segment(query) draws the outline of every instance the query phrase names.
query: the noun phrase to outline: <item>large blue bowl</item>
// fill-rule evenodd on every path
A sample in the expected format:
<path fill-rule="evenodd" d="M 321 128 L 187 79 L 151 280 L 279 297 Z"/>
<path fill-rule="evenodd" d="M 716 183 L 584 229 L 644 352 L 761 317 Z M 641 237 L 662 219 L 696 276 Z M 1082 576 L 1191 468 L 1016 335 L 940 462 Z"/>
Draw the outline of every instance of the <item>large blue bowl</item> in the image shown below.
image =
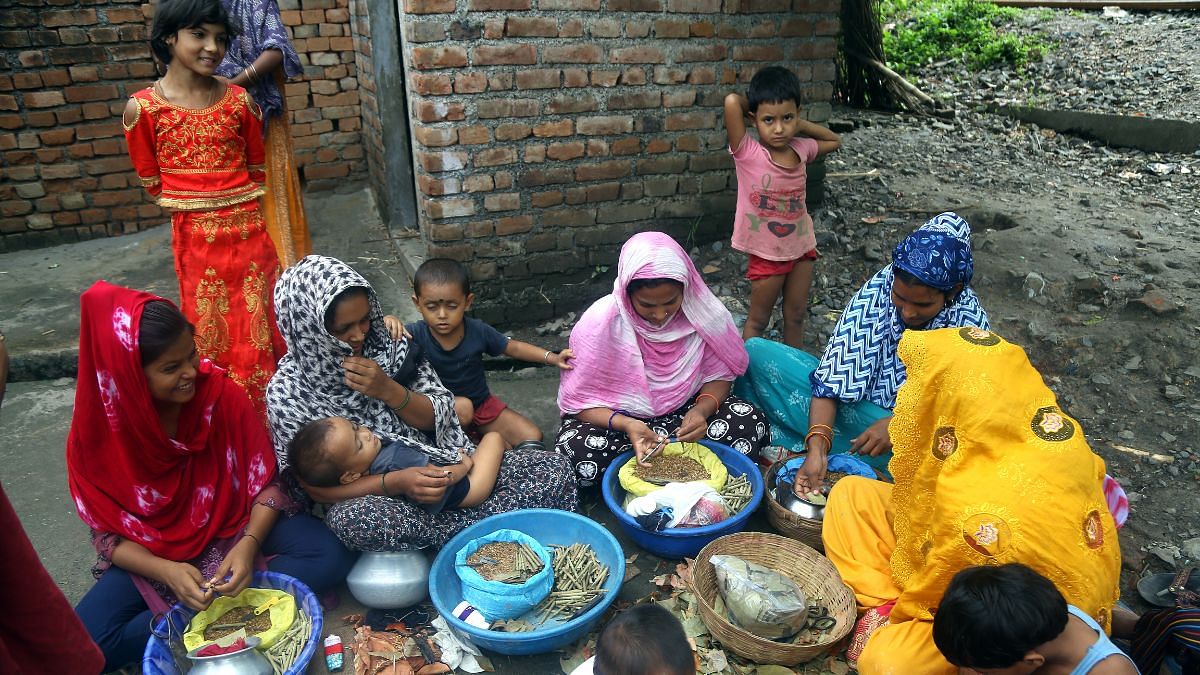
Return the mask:
<path fill-rule="evenodd" d="M 514 655 L 540 654 L 556 650 L 577 640 L 590 630 L 616 598 L 625 574 L 625 556 L 617 540 L 601 525 L 590 519 L 570 512 L 550 509 L 526 509 L 495 515 L 484 519 L 462 530 L 443 547 L 435 559 L 430 572 L 430 597 L 435 607 L 451 627 L 467 635 L 476 645 L 501 654 Z M 603 587 L 606 592 L 600 602 L 582 615 L 564 623 L 550 623 L 531 632 L 513 633 L 485 630 L 470 625 L 453 616 L 453 610 L 463 599 L 460 582 L 455 569 L 455 553 L 470 541 L 499 529 L 511 529 L 523 532 L 544 545 L 568 546 L 575 543 L 583 543 L 592 547 L 601 563 L 608 566 L 609 573 Z"/>
<path fill-rule="evenodd" d="M 639 546 L 663 558 L 676 559 L 695 556 L 707 544 L 718 537 L 742 531 L 751 515 L 761 503 L 765 490 L 763 479 L 755 463 L 748 457 L 728 446 L 702 438 L 700 443 L 715 452 L 728 469 L 730 477 L 746 474 L 753 488 L 753 495 L 750 502 L 737 514 L 726 520 L 706 526 L 691 528 L 670 528 L 657 532 L 651 532 L 641 527 L 622 507 L 626 493 L 620 484 L 618 474 L 622 466 L 634 457 L 632 450 L 615 458 L 605 473 L 602 483 L 602 493 L 606 504 L 628 536 Z"/>

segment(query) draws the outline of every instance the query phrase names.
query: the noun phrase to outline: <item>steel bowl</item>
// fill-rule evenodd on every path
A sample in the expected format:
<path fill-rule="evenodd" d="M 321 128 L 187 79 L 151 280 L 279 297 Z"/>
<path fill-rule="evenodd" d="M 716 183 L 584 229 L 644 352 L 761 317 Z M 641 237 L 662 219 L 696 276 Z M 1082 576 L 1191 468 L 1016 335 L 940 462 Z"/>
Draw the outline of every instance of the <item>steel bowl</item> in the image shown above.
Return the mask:
<path fill-rule="evenodd" d="M 419 550 L 392 552 L 363 552 L 345 580 L 352 595 L 361 603 L 370 608 L 393 609 L 411 606 L 424 600 L 427 596 L 430 564 L 426 554 Z"/>
<path fill-rule="evenodd" d="M 785 509 L 801 517 L 813 520 L 823 520 L 824 505 L 814 504 L 795 495 L 793 491 L 794 487 L 792 481 L 777 481 L 777 471 L 768 471 L 767 482 L 767 491 L 769 496 Z"/>
<path fill-rule="evenodd" d="M 203 645 L 187 653 L 187 658 L 192 662 L 191 675 L 272 675 L 275 671 L 269 660 L 257 650 L 261 642 L 259 637 L 248 637 L 246 641 L 246 647 L 240 651 L 212 656 L 198 656 L 197 653 L 208 645 Z"/>

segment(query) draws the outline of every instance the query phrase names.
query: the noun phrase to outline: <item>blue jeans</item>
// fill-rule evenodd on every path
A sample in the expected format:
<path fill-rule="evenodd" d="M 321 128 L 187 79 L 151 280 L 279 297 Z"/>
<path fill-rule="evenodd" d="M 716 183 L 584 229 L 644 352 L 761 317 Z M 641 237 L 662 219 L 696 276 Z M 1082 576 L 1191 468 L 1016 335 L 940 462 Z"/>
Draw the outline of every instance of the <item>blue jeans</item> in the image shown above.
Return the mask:
<path fill-rule="evenodd" d="M 750 359 L 746 373 L 735 381 L 732 393 L 754 405 L 767 416 L 771 429 L 772 443 L 798 453 L 805 451 L 804 439 L 809 427 L 809 411 L 812 399 L 810 376 L 819 364 L 819 359 L 801 350 L 761 338 L 753 338 L 744 343 Z M 892 412 L 868 401 L 849 403 L 839 401 L 833 443 L 829 454 L 846 453 L 849 449 L 849 441 L 863 432 L 876 421 L 891 416 Z M 886 474 L 891 455 L 890 451 L 877 457 L 856 456 L 861 460 Z"/>
<path fill-rule="evenodd" d="M 87 630 L 106 658 L 105 673 L 140 661 L 150 636 L 152 614 L 134 584 L 131 574 L 114 566 L 108 569 L 77 605 L 75 609 Z M 356 556 L 342 545 L 323 522 L 305 513 L 279 519 L 263 543 L 262 555 L 274 557 L 266 564 L 269 570 L 297 578 L 318 593 L 337 585 L 345 579 Z"/>

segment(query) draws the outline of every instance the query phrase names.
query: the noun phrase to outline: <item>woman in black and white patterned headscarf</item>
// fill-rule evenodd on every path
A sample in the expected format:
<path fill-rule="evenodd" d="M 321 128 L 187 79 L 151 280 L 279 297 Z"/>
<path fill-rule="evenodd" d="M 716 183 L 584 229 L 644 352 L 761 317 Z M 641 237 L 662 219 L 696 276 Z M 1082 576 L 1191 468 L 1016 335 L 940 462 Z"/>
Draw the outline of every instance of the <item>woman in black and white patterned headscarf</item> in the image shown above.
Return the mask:
<path fill-rule="evenodd" d="M 370 283 L 346 264 L 329 257 L 308 256 L 284 273 L 275 288 L 276 320 L 289 348 L 267 388 L 268 416 L 280 468 L 287 468 L 287 445 L 300 428 L 316 418 L 339 415 L 390 439 L 404 439 L 425 451 L 434 461 L 455 463 L 460 448 L 472 454 L 475 449 L 460 426 L 453 407 L 453 397 L 407 338 L 392 339 L 383 323 L 383 313 Z M 516 509 L 537 507 L 576 510 L 577 500 L 569 462 L 554 454 L 540 451 L 509 451 L 505 456 L 493 494 L 479 507 L 429 514 L 415 504 L 438 502 L 448 485 L 442 471 L 418 467 L 365 478 L 336 488 L 307 488 L 308 495 L 321 502 L 337 502 L 326 514 L 326 523 L 350 549 L 393 550 L 439 546 L 464 527 L 487 516 Z"/>

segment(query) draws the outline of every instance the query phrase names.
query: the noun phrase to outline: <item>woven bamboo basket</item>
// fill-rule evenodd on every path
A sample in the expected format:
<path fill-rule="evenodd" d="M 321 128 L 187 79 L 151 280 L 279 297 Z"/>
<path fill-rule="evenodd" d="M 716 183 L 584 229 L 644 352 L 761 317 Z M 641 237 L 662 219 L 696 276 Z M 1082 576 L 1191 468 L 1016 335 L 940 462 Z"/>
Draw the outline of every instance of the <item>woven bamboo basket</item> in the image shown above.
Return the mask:
<path fill-rule="evenodd" d="M 767 516 L 770 523 L 777 531 L 786 537 L 802 542 L 819 552 L 824 552 L 822 537 L 822 521 L 803 517 L 794 513 L 780 505 L 768 490 L 763 500 L 767 506 Z M 771 477 L 776 475 L 777 471 L 790 456 L 772 464 L 765 474 L 768 487 L 772 484 Z"/>
<path fill-rule="evenodd" d="M 692 586 L 699 603 L 701 618 L 713 637 L 733 652 L 756 663 L 790 666 L 811 660 L 827 652 L 849 634 L 855 624 L 856 610 L 855 597 L 830 561 L 810 547 L 794 540 L 767 533 L 743 532 L 718 538 L 703 548 L 692 566 Z M 795 581 L 809 598 L 821 598 L 837 622 L 824 641 L 809 645 L 788 644 L 761 638 L 735 626 L 715 611 L 714 604 L 718 595 L 717 578 L 709 558 L 720 554 L 735 555 L 743 559 L 777 571 Z"/>

